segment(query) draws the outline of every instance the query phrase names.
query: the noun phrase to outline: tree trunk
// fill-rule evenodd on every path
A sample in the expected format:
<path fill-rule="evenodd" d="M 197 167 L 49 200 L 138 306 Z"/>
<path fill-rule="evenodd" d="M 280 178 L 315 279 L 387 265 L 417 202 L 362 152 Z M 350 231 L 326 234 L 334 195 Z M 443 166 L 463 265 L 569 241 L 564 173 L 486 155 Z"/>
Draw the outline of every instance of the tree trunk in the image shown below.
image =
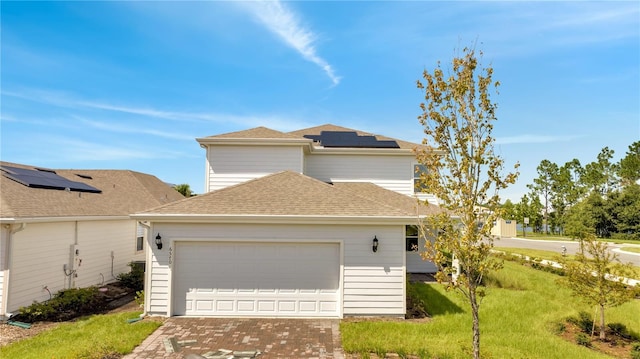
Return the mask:
<path fill-rule="evenodd" d="M 473 359 L 480 359 L 480 332 L 479 311 L 479 307 L 477 301 L 476 292 L 476 288 L 474 287 L 469 289 L 469 297 L 471 305 L 472 314 L 473 320 Z"/>
<path fill-rule="evenodd" d="M 602 305 L 600 305 L 600 332 L 599 337 L 601 340 L 605 340 L 606 339 L 605 332 L 605 321 L 604 306 Z"/>

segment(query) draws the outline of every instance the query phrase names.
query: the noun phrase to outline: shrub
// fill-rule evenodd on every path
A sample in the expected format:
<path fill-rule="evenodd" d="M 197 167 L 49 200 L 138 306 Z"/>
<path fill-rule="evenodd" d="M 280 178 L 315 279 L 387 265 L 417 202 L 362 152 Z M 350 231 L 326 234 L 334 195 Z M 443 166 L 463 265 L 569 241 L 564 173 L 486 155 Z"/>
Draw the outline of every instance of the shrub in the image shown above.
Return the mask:
<path fill-rule="evenodd" d="M 118 281 L 124 286 L 134 290 L 139 291 L 144 289 L 144 272 L 141 266 L 140 266 L 132 262 L 128 264 L 131 269 L 129 273 L 122 273 L 117 276 Z"/>
<path fill-rule="evenodd" d="M 29 306 L 20 308 L 17 318 L 22 321 L 30 323 L 41 321 L 63 321 L 81 315 L 98 311 L 104 309 L 101 301 L 98 297 L 98 291 L 96 287 L 87 287 L 89 288 L 69 289 L 61 290 L 55 294 L 53 298 L 45 302 L 38 303 L 36 302 Z"/>
<path fill-rule="evenodd" d="M 566 330 L 566 325 L 562 322 L 556 322 L 554 323 L 553 324 L 553 330 L 554 334 L 559 335 L 565 332 Z"/>
<path fill-rule="evenodd" d="M 628 329 L 624 324 L 620 323 L 609 323 L 607 325 L 609 329 L 612 334 L 622 338 L 627 339 L 640 340 L 640 336 L 638 334 L 628 330 Z"/>
<path fill-rule="evenodd" d="M 632 344 L 631 353 L 631 358 L 634 359 L 640 359 L 640 342 L 636 342 Z"/>
<path fill-rule="evenodd" d="M 591 341 L 589 335 L 588 335 L 584 333 L 578 333 L 576 336 L 576 342 L 577 344 L 582 346 L 589 347 L 591 346 Z"/>
<path fill-rule="evenodd" d="M 135 303 L 140 307 L 142 308 L 144 305 L 144 291 L 140 290 L 141 291 L 136 291 L 136 295 L 134 299 Z"/>
<path fill-rule="evenodd" d="M 589 313 L 584 311 L 580 311 L 577 318 L 573 317 L 569 318 L 567 321 L 579 327 L 581 331 L 588 334 L 592 333 L 593 329 L 594 322 Z"/>

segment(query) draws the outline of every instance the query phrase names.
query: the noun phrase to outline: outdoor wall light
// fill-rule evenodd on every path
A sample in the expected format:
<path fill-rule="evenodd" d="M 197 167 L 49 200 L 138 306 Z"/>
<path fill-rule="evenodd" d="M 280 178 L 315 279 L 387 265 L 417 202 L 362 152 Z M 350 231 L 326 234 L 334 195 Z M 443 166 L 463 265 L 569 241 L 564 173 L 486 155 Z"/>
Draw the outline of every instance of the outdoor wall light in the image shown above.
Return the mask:
<path fill-rule="evenodd" d="M 163 246 L 160 234 L 158 232 L 158 234 L 155 238 L 155 244 L 156 244 L 158 249 L 161 250 Z"/>
<path fill-rule="evenodd" d="M 372 248 L 373 252 L 377 252 L 379 243 L 379 239 L 378 241 L 377 236 L 374 236 Z"/>

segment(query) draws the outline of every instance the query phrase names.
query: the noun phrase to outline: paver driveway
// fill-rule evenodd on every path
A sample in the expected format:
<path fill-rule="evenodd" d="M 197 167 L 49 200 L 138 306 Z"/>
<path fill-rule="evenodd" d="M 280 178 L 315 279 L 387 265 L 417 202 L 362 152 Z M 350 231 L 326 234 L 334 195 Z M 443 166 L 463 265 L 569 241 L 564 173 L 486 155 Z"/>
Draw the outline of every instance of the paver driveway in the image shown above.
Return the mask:
<path fill-rule="evenodd" d="M 173 317 L 167 319 L 163 325 L 159 328 L 131 353 L 124 359 L 153 358 L 184 358 L 189 354 L 203 354 L 221 349 L 240 351 L 260 351 L 259 359 L 272 358 L 324 358 L 343 359 L 339 329 L 339 320 L 321 319 L 285 319 L 193 318 Z M 174 353 L 166 344 L 170 338 L 174 338 L 174 343 L 182 343 Z"/>

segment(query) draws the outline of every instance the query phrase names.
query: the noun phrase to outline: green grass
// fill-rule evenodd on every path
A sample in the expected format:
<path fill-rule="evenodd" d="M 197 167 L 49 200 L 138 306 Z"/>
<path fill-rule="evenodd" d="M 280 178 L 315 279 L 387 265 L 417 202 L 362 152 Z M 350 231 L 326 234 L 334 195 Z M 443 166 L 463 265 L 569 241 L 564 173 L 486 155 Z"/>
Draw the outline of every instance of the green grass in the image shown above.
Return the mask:
<path fill-rule="evenodd" d="M 521 231 L 516 233 L 517 238 L 531 239 L 540 240 L 563 241 L 574 241 L 575 239 L 568 236 L 553 234 L 535 233 L 527 232 L 526 236 L 523 236 Z M 602 238 L 597 238 L 598 241 L 611 242 L 618 244 L 636 244 L 640 245 L 640 240 L 626 239 Z"/>
<path fill-rule="evenodd" d="M 621 250 L 629 252 L 638 253 L 640 253 L 640 247 L 622 247 Z"/>
<path fill-rule="evenodd" d="M 494 247 L 494 249 L 498 251 L 502 251 L 508 253 L 512 253 L 519 254 L 525 256 L 529 256 L 530 258 L 543 259 L 557 261 L 561 258 L 561 253 L 556 251 L 552 251 L 533 249 L 523 248 L 501 247 Z M 573 258 L 573 256 L 569 255 L 568 258 Z"/>
<path fill-rule="evenodd" d="M 79 358 L 98 359 L 110 354 L 124 354 L 129 353 L 149 335 L 162 324 L 157 321 L 146 320 L 128 324 L 127 319 L 137 318 L 141 312 L 124 312 L 119 314 L 96 315 L 82 318 L 74 322 L 63 323 L 52 329 L 41 333 L 35 336 L 0 348 L 0 357 L 4 359 L 18 358 L 22 359 L 39 358 Z"/>
<path fill-rule="evenodd" d="M 523 236 L 521 231 L 516 233 L 516 236 L 519 238 L 531 239 L 542 240 L 565 240 L 569 241 L 573 239 L 571 237 L 553 234 L 535 233 L 528 232 L 527 231 L 526 236 Z"/>
<path fill-rule="evenodd" d="M 512 262 L 505 262 L 504 269 L 490 276 L 492 284 L 488 289 L 480 309 L 481 325 L 481 350 L 484 357 L 501 358 L 608 358 L 606 356 L 563 340 L 553 333 L 556 324 L 571 316 L 575 316 L 581 310 L 592 312 L 591 308 L 576 299 L 569 290 L 556 284 L 557 276 L 546 272 L 531 269 Z M 457 292 L 446 292 L 440 284 L 418 284 L 416 289 L 427 303 L 432 320 L 428 322 L 409 322 L 369 321 L 357 322 L 343 321 L 341 325 L 342 341 L 345 351 L 352 353 L 386 353 L 413 354 L 425 358 L 468 358 L 471 348 L 471 315 L 466 300 Z M 640 316 L 630 313 L 640 313 L 640 301 L 636 300 L 606 311 L 607 322 L 621 322 L 633 331 L 640 332 Z"/>
<path fill-rule="evenodd" d="M 539 260 L 544 259 L 558 262 L 561 257 L 559 253 L 552 251 L 541 250 L 524 248 L 500 247 L 494 247 L 494 249 L 498 251 L 502 251 L 506 253 L 518 254 Z M 640 279 L 640 266 L 632 266 L 632 270 L 635 272 L 634 279 Z M 632 248 L 634 250 L 639 250 L 636 252 L 640 253 L 640 248 L 626 247 L 622 249 Z M 565 258 L 571 260 L 576 257 L 572 255 L 569 255 Z"/>

